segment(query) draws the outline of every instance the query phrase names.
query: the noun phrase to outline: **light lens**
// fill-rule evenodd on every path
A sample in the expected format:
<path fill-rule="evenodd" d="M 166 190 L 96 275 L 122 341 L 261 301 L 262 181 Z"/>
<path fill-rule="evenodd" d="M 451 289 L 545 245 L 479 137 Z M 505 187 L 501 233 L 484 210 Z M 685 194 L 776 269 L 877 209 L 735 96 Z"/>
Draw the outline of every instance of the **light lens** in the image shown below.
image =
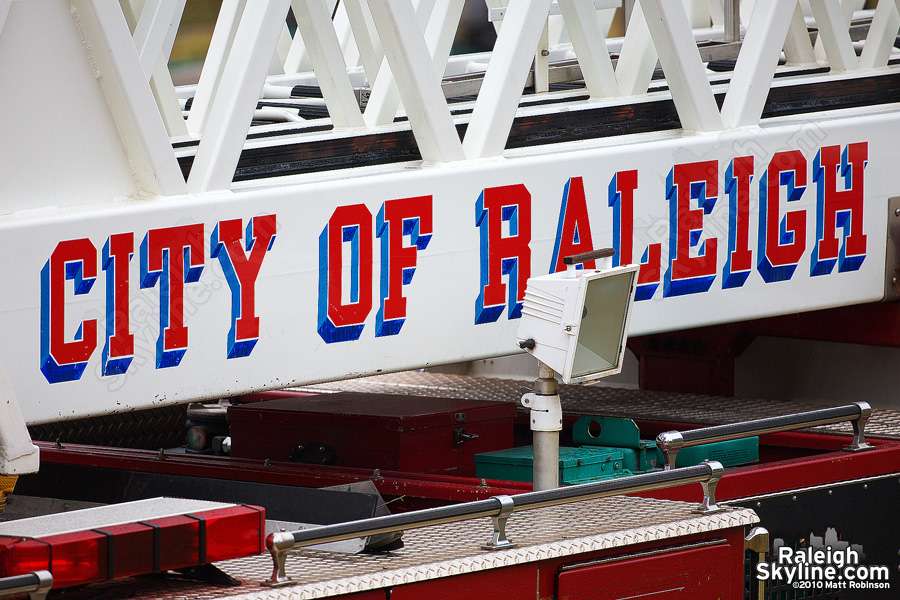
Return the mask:
<path fill-rule="evenodd" d="M 571 377 L 575 378 L 602 374 L 620 367 L 619 362 L 624 336 L 624 331 L 634 275 L 633 270 L 598 278 L 587 281 L 583 312 L 573 362 Z"/>
<path fill-rule="evenodd" d="M 20 575 L 39 570 L 49 570 L 54 576 L 54 589 L 116 578 L 194 566 L 230 559 L 260 554 L 264 550 L 265 510 L 259 506 L 233 505 L 200 512 L 196 515 L 180 515 L 148 520 L 144 522 L 115 525 L 84 531 L 48 536 L 39 539 L 5 536 L 0 536 L 0 577 Z"/>

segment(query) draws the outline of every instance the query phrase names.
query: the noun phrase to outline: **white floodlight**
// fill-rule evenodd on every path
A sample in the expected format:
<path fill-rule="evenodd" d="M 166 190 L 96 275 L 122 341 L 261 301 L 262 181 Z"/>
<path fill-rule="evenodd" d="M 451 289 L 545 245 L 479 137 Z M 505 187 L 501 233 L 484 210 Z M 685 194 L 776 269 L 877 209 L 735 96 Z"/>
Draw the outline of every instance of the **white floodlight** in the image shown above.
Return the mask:
<path fill-rule="evenodd" d="M 631 309 L 639 265 L 631 265 L 606 269 L 576 271 L 574 261 L 565 272 L 530 278 L 527 283 L 522 313 L 517 335 L 520 345 L 555 372 L 565 384 L 588 383 L 621 371 Z M 591 260 L 578 255 L 565 259 L 575 261 Z"/>
<path fill-rule="evenodd" d="M 539 360 L 540 376 L 535 382 L 535 391 L 524 395 L 521 403 L 530 410 L 530 420 L 534 443 L 533 480 L 535 491 L 558 487 L 559 432 L 562 428 L 562 413 L 558 391 L 557 373 L 566 384 L 590 383 L 621 371 L 631 310 L 634 298 L 639 265 L 577 270 L 575 265 L 591 260 L 607 261 L 615 254 L 611 248 L 567 257 L 563 260 L 567 267 L 567 271 L 528 279 L 517 336 L 521 347 Z"/>

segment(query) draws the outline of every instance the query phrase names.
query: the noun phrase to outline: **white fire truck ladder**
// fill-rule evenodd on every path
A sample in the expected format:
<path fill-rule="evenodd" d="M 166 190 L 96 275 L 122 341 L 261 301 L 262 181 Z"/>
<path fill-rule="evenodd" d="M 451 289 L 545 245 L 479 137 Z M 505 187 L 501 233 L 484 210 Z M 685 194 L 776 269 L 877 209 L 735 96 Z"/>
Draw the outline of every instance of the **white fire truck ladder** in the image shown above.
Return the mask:
<path fill-rule="evenodd" d="M 818 160 L 813 146 L 868 143 L 866 207 L 867 261 L 854 271 L 836 275 L 752 281 L 729 297 L 718 281 L 708 294 L 660 292 L 636 308 L 631 333 L 648 333 L 876 300 L 883 295 L 887 199 L 898 183 L 892 151 L 900 123 L 889 99 L 823 114 L 816 107 L 762 118 L 771 90 L 798 85 L 820 86 L 894 74 L 900 1 L 883 0 L 866 12 L 861 0 L 630 1 L 602 0 L 487 0 L 498 37 L 492 52 L 473 56 L 449 55 L 465 0 L 224 0 L 198 85 L 176 89 L 166 67 L 186 1 L 0 0 L 0 148 L 0 226 L 6 250 L 0 264 L 8 282 L 0 296 L 1 375 L 0 473 L 21 474 L 38 466 L 24 424 L 41 423 L 515 352 L 515 267 L 503 262 L 510 301 L 493 321 L 472 315 L 484 292 L 489 216 L 471 217 L 485 190 L 525 185 L 533 205 L 527 217 L 520 204 L 504 204 L 500 240 L 530 233 L 531 272 L 548 272 L 562 196 L 568 199 L 583 176 L 597 247 L 615 241 L 619 231 L 606 187 L 617 173 L 640 168 L 633 256 L 618 249 L 621 263 L 638 262 L 644 247 L 661 246 L 664 277 L 678 277 L 670 218 L 673 166 L 703 159 L 715 160 L 722 172 L 688 182 L 687 202 L 699 202 L 708 217 L 689 232 L 691 260 L 712 260 L 718 278 L 729 257 L 729 208 L 717 195 L 737 197 L 727 162 L 745 154 L 756 158 L 755 182 L 766 175 L 766 165 L 786 151 L 806 152 L 809 165 Z M 382 256 L 382 287 L 388 271 L 383 202 L 411 197 L 433 198 L 433 242 L 427 246 L 424 216 L 402 228 L 401 249 L 418 248 L 419 255 L 402 274 L 406 316 L 395 331 L 373 333 L 379 299 L 371 272 L 359 271 L 360 256 Z M 277 213 L 277 234 L 254 282 L 259 333 L 242 357 L 225 352 L 230 323 L 248 309 L 215 244 L 221 223 L 239 218 L 250 256 L 252 218 Z M 591 111 L 640 108 L 673 101 L 678 125 L 630 132 L 628 122 L 597 137 L 569 134 L 541 143 L 540 123 L 547 115 L 576 119 Z M 183 225 L 198 227 L 200 241 L 186 242 L 183 268 L 176 259 L 154 271 L 141 243 L 152 232 Z M 362 310 L 355 340 L 316 331 L 333 302 Z M 103 369 L 116 321 L 130 316 L 134 342 L 123 373 Z M 801 199 L 809 221 L 803 233 L 782 222 L 778 248 L 805 238 L 804 262 L 817 242 L 815 193 L 811 190 Z M 340 251 L 329 251 L 328 224 L 340 207 L 363 205 L 369 222 L 344 229 Z M 793 201 L 819 179 L 784 169 L 776 189 Z M 108 236 L 131 232 L 124 273 L 114 277 Z M 177 360 L 159 359 L 166 329 L 185 325 Z M 607 18 L 617 7 L 629 15 L 625 37 L 607 40 Z M 345 257 L 335 276 L 345 282 L 333 301 L 328 258 Z M 532 123 L 530 139 L 509 146 L 510 133 L 516 123 Z M 177 268 L 185 306 L 164 280 Z M 350 150 L 349 160 L 318 156 L 326 148 Z M 294 98 L 297 86 L 315 89 L 321 98 Z M 754 182 L 751 235 L 753 239 L 759 205 Z M 849 230 L 848 217 L 825 231 Z M 375 295 L 368 313 L 359 296 Z M 72 351 L 67 364 L 52 348 Z M 411 131 L 415 146 L 397 142 Z M 286 21 L 290 10 L 297 25 L 293 34 Z M 725 71 L 709 68 L 733 59 Z M 317 108 L 321 118 L 299 116 Z"/>

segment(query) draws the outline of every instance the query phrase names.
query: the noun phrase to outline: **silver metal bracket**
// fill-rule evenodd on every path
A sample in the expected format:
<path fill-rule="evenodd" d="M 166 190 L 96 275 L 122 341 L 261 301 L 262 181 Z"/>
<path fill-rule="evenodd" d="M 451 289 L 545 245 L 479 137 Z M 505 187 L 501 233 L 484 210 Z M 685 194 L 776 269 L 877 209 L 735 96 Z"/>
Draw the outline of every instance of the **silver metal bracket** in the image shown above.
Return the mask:
<path fill-rule="evenodd" d="M 30 600 L 44 600 L 51 589 L 53 584 L 53 577 L 51 573 L 45 570 L 41 570 L 14 576 L 0 577 L 0 597 L 4 597 L 28 594 Z"/>
<path fill-rule="evenodd" d="M 756 565 L 765 562 L 765 557 L 769 550 L 770 536 L 768 531 L 762 527 L 754 527 L 745 538 L 744 549 L 756 553 L 756 564 L 750 564 L 755 573 Z M 764 600 L 765 596 L 765 581 L 759 579 L 753 578 L 752 584 L 755 585 L 757 600 Z M 751 598 L 753 595 L 753 589 L 751 586 Z"/>
<path fill-rule="evenodd" d="M 509 541 L 506 536 L 505 528 L 509 516 L 512 512 L 514 508 L 514 500 L 509 495 L 500 495 L 492 497 L 499 501 L 501 507 L 498 515 L 492 517 L 494 531 L 490 542 L 481 547 L 486 550 L 499 550 L 513 548 L 518 544 Z"/>
<path fill-rule="evenodd" d="M 715 490 L 718 482 L 724 473 L 724 468 L 722 464 L 716 461 L 707 461 L 703 462 L 710 467 L 711 471 L 710 478 L 705 482 L 701 482 L 704 496 L 699 506 L 691 511 L 696 514 L 709 514 L 721 512 L 727 510 L 727 507 L 717 505 L 715 497 Z"/>
<path fill-rule="evenodd" d="M 871 415 L 871 408 L 869 404 L 865 402 L 858 402 L 856 403 L 860 408 L 860 417 L 852 422 L 854 437 L 850 445 L 842 450 L 849 452 L 854 452 L 872 449 L 874 446 L 865 442 L 864 433 L 865 426 Z"/>
<path fill-rule="evenodd" d="M 753 527 L 745 538 L 745 551 L 748 550 L 752 551 L 762 556 L 768 553 L 769 549 L 769 531 L 763 527 Z"/>
<path fill-rule="evenodd" d="M 37 571 L 33 573 L 39 578 L 38 589 L 29 593 L 29 600 L 45 600 L 53 584 L 53 578 L 51 573 L 47 571 Z"/>
<path fill-rule="evenodd" d="M 286 559 L 294 543 L 293 536 L 288 532 L 281 532 L 279 533 L 271 534 L 267 537 L 266 546 L 272 556 L 273 562 L 273 572 L 271 578 L 263 582 L 262 585 L 270 587 L 282 587 L 293 583 L 292 579 L 286 575 Z"/>
<path fill-rule="evenodd" d="M 682 434 L 677 431 L 670 431 L 661 433 L 657 437 L 657 446 L 663 453 L 665 461 L 663 470 L 669 470 L 675 467 L 676 463 L 677 453 L 683 446 L 684 442 Z"/>

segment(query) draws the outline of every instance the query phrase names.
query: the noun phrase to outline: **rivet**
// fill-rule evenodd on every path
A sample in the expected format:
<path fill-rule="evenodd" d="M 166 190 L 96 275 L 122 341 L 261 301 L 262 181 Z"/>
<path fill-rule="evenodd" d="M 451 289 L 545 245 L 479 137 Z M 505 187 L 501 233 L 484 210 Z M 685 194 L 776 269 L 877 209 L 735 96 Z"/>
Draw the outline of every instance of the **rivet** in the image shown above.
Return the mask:
<path fill-rule="evenodd" d="M 271 467 L 271 460 L 268 458 L 267 457 L 264 461 L 264 467 Z"/>
<path fill-rule="evenodd" d="M 833 495 L 833 491 L 832 490 L 828 490 L 827 494 L 829 495 L 827 496 L 831 496 Z"/>
<path fill-rule="evenodd" d="M 541 52 L 541 54 L 544 58 L 545 57 L 549 56 L 549 52 L 547 49 L 543 49 Z M 899 208 L 898 210 L 900 210 Z"/>
<path fill-rule="evenodd" d="M 895 216 L 900 216 L 900 208 L 896 208 L 894 212 Z"/>
<path fill-rule="evenodd" d="M 864 490 L 867 490 L 868 489 L 868 485 L 866 484 L 864 484 L 863 487 Z"/>
<path fill-rule="evenodd" d="M 756 505 L 757 509 L 758 508 L 762 506 L 762 503 L 761 502 L 757 502 Z"/>
<path fill-rule="evenodd" d="M 792 496 L 792 501 L 796 502 L 797 500 L 797 496 L 795 495 Z"/>

